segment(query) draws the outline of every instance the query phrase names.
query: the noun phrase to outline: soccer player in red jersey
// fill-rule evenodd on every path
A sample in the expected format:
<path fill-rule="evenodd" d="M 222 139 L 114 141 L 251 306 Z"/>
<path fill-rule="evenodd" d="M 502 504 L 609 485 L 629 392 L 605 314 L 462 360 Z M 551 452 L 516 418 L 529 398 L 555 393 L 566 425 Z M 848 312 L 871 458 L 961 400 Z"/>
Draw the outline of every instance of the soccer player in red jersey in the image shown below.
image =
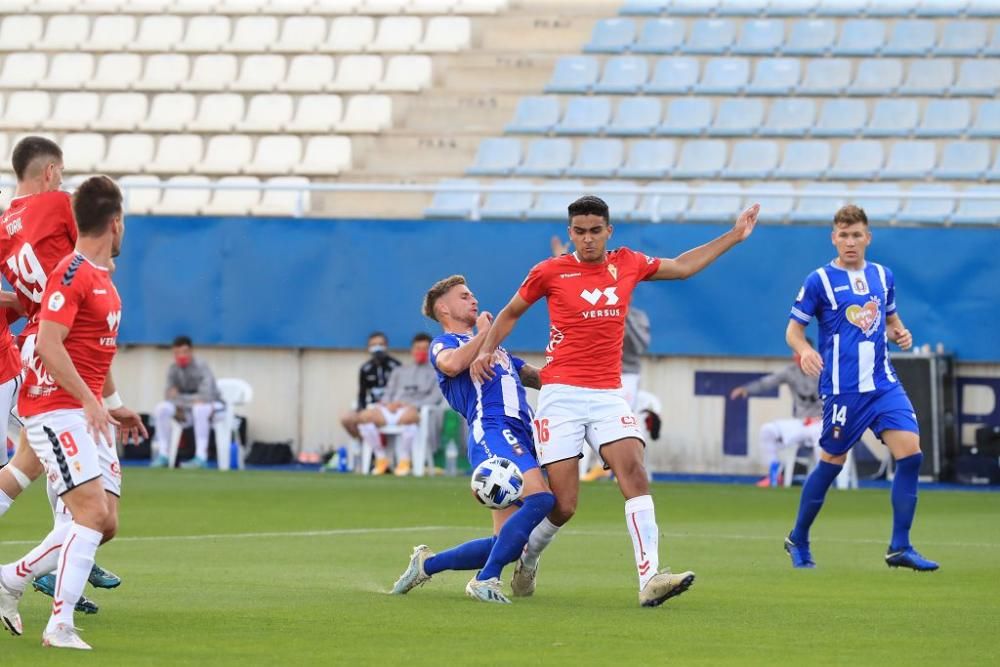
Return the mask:
<path fill-rule="evenodd" d="M 534 589 L 539 554 L 576 511 L 579 487 L 578 463 L 585 441 L 600 454 L 615 475 L 624 496 L 627 527 L 632 538 L 639 579 L 639 599 L 641 606 L 656 606 L 688 589 L 694 580 L 694 572 L 659 572 L 658 531 L 643 458 L 644 443 L 638 421 L 622 395 L 621 364 L 625 321 L 633 289 L 641 281 L 689 279 L 751 234 L 758 218 L 759 204 L 745 209 L 730 232 L 671 259 L 657 259 L 624 247 L 608 251 L 606 246 L 613 230 L 605 201 L 587 195 L 569 205 L 569 234 L 576 252 L 541 261 L 531 271 L 507 306 L 499 313 L 470 371 L 474 380 L 483 381 L 492 375 L 493 353 L 532 304 L 546 296 L 549 311 L 550 335 L 534 427 L 539 463 L 545 467 L 557 506 L 535 529 L 512 577 L 514 595 L 530 595 Z"/>

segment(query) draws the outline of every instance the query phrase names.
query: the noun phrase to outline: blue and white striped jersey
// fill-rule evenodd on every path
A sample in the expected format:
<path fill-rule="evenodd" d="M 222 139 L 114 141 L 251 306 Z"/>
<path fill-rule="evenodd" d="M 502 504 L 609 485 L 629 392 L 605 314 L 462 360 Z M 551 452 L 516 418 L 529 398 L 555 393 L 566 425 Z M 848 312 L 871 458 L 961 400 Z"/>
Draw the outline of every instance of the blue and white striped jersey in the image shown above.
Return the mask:
<path fill-rule="evenodd" d="M 820 395 L 825 396 L 852 393 L 864 393 L 886 389 L 898 383 L 889 358 L 886 328 L 886 317 L 896 312 L 894 278 L 890 269 L 868 261 L 862 269 L 853 271 L 839 268 L 832 262 L 811 273 L 806 279 L 791 310 L 790 318 L 806 326 L 816 316 L 819 329 L 819 349 L 824 365 L 820 380 Z"/>

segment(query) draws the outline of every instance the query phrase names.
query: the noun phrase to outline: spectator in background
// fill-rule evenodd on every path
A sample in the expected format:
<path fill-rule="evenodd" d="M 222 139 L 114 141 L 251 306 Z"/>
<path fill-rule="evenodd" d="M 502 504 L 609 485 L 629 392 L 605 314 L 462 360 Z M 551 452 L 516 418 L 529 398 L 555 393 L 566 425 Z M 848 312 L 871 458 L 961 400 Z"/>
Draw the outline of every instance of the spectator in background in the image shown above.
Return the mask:
<path fill-rule="evenodd" d="M 379 402 L 382 397 L 392 371 L 402 364 L 398 360 L 388 354 L 388 337 L 380 331 L 374 331 L 367 338 L 367 349 L 372 357 L 361 366 L 359 376 L 358 395 L 355 405 L 355 409 L 344 414 L 341 419 L 341 423 L 345 430 L 354 438 L 361 438 L 358 428 L 360 414 L 367 408 Z"/>
<path fill-rule="evenodd" d="M 207 363 L 193 356 L 193 345 L 190 337 L 182 335 L 174 339 L 172 346 L 174 363 L 169 367 L 165 400 L 157 405 L 154 412 L 155 422 L 155 440 L 156 454 L 152 466 L 165 468 L 169 463 L 170 439 L 173 419 L 185 426 L 193 425 L 195 436 L 195 457 L 185 467 L 205 468 L 207 463 L 211 420 L 214 412 L 224 408 L 214 376 Z M 218 447 L 229 443 L 217 443 Z"/>
<path fill-rule="evenodd" d="M 398 463 L 394 473 L 398 476 L 408 475 L 412 468 L 412 448 L 419 429 L 420 409 L 425 406 L 438 406 L 444 401 L 438 385 L 436 374 L 429 362 L 429 351 L 431 336 L 426 333 L 419 333 L 414 336 L 411 346 L 412 363 L 401 365 L 392 372 L 381 399 L 374 405 L 362 411 L 358 417 L 358 429 L 364 442 L 369 445 L 377 458 L 372 474 L 380 475 L 389 472 L 389 460 L 379 430 L 383 426 L 403 426 L 402 432 L 398 435 L 396 444 Z"/>

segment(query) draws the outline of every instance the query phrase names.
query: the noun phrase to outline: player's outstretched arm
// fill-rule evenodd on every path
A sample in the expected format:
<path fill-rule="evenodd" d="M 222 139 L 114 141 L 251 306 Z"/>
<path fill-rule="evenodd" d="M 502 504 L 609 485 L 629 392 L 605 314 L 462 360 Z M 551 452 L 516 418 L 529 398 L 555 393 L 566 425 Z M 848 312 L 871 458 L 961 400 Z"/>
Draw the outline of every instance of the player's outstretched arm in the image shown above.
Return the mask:
<path fill-rule="evenodd" d="M 541 389 L 540 369 L 529 364 L 524 364 L 522 367 L 519 375 L 522 385 L 529 388 Z"/>
<path fill-rule="evenodd" d="M 806 374 L 817 378 L 821 373 L 823 368 L 823 360 L 817 351 L 811 346 L 806 338 L 804 325 L 794 320 L 789 320 L 786 330 L 786 341 L 793 351 L 799 355 L 801 367 Z"/>
<path fill-rule="evenodd" d="M 478 332 L 466 344 L 456 348 L 444 350 L 436 355 L 435 365 L 439 371 L 450 377 L 455 377 L 468 369 L 480 350 L 491 328 L 493 318 L 491 313 L 484 311 L 478 316 L 476 324 Z"/>
<path fill-rule="evenodd" d="M 731 230 L 711 241 L 705 244 L 692 249 L 672 259 L 667 258 L 661 259 L 660 267 L 648 280 L 673 280 L 689 278 L 704 269 L 731 248 L 749 237 L 756 225 L 760 207 L 759 204 L 754 204 L 742 212 Z"/>
<path fill-rule="evenodd" d="M 903 350 L 909 350 L 912 346 L 912 334 L 905 326 L 897 313 L 893 313 L 886 317 L 886 329 L 889 340 L 897 344 Z"/>
<path fill-rule="evenodd" d="M 519 294 L 515 294 L 508 304 L 500 312 L 495 319 L 479 352 L 469 369 L 473 381 L 483 382 L 487 381 L 493 377 L 492 358 L 494 352 L 512 331 L 518 319 L 527 311 L 530 306 Z"/>

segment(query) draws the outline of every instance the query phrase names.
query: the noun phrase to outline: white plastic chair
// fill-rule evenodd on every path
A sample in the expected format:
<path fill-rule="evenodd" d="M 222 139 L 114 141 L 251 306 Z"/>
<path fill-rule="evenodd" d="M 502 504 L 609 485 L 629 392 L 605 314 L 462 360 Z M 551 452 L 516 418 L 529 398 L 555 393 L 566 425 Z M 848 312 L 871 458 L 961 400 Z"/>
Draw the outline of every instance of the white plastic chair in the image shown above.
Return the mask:
<path fill-rule="evenodd" d="M 100 97 L 103 103 L 99 116 L 92 121 L 90 125 L 93 129 L 105 131 L 135 131 L 145 119 L 148 111 L 148 103 L 146 95 L 139 93 L 111 93 Z M 60 97 L 75 94 L 69 93 Z"/>
<path fill-rule="evenodd" d="M 353 53 L 364 51 L 366 46 L 374 40 L 376 24 L 374 18 L 359 16 L 339 16 L 331 22 L 330 31 L 324 44 L 320 47 L 322 51 Z"/>
<path fill-rule="evenodd" d="M 36 47 L 42 36 L 44 24 L 41 16 L 33 15 L 17 15 L 12 12 L 3 18 L 0 27 L 0 51 L 20 51 Z"/>
<path fill-rule="evenodd" d="M 253 160 L 243 168 L 243 173 L 254 175 L 284 174 L 291 173 L 300 162 L 302 154 L 302 141 L 298 136 L 269 135 L 261 138 L 257 143 Z"/>
<path fill-rule="evenodd" d="M 88 53 L 58 53 L 51 58 L 48 76 L 39 82 L 39 87 L 50 90 L 80 90 L 87 81 L 91 79 L 94 72 L 95 62 L 94 56 Z"/>
<path fill-rule="evenodd" d="M 230 451 L 233 440 L 237 443 L 237 466 L 240 470 L 244 469 L 244 443 L 240 440 L 239 429 L 239 419 L 234 412 L 236 407 L 247 405 L 252 402 L 253 396 L 252 386 L 244 380 L 236 378 L 219 378 L 217 384 L 224 407 L 212 414 L 212 425 L 215 436 L 217 460 L 219 470 L 228 471 L 231 465 Z M 183 426 L 173 420 L 170 435 L 170 468 L 175 467 Z"/>
<path fill-rule="evenodd" d="M 0 87 L 21 90 L 34 88 L 39 80 L 45 77 L 48 66 L 48 59 L 44 53 L 13 53 L 6 56 L 0 76 Z"/>
<path fill-rule="evenodd" d="M 10 94 L 7 101 L 4 113 L 0 118 L 0 128 L 22 128 L 40 126 L 50 114 L 51 103 L 49 94 L 41 91 L 17 91 Z"/>
<path fill-rule="evenodd" d="M 264 51 L 266 46 L 277 41 L 279 30 L 279 22 L 277 18 L 272 16 L 243 16 L 237 19 L 233 32 L 232 38 L 221 47 L 226 51 L 250 53 Z"/>
<path fill-rule="evenodd" d="M 455 52 L 469 48 L 471 41 L 471 21 L 466 17 L 435 16 L 429 19 L 424 39 L 416 46 L 416 50 L 426 52 Z"/>
<path fill-rule="evenodd" d="M 383 72 L 383 57 L 376 55 L 348 55 L 339 60 L 335 79 L 326 85 L 326 90 L 334 92 L 366 92 L 374 89 L 382 78 Z"/>
<path fill-rule="evenodd" d="M 242 63 L 239 78 L 228 87 L 233 91 L 260 91 L 264 92 L 274 90 L 283 79 L 286 71 L 286 62 L 284 57 L 279 55 L 270 55 L 254 54 L 246 57 Z"/>
<path fill-rule="evenodd" d="M 214 136 L 209 139 L 204 158 L 198 167 L 199 173 L 229 175 L 239 173 L 242 167 L 252 159 L 252 142 L 250 136 L 235 134 L 223 134 Z"/>
<path fill-rule="evenodd" d="M 155 157 L 145 168 L 144 172 L 158 174 L 180 174 L 192 172 L 200 162 L 204 149 L 202 137 L 194 134 L 167 134 L 159 139 Z"/>
<path fill-rule="evenodd" d="M 291 96 L 286 94 L 265 94 L 252 96 L 244 120 L 236 124 L 236 130 L 246 132 L 271 132 L 282 129 L 293 116 L 293 101 Z"/>
<path fill-rule="evenodd" d="M 232 29 L 231 19 L 224 16 L 195 16 L 189 20 L 187 30 L 183 40 L 175 46 L 175 50 L 183 52 L 199 52 L 208 53 L 219 50 L 228 42 Z"/>
<path fill-rule="evenodd" d="M 235 93 L 219 93 L 202 96 L 197 116 L 187 124 L 187 129 L 196 131 L 224 132 L 233 130 L 243 118 L 245 109 L 243 96 Z"/>
<path fill-rule="evenodd" d="M 314 16 L 293 16 L 282 21 L 280 37 L 270 46 L 270 50 L 276 52 L 285 52 L 298 53 L 315 51 L 323 42 L 327 34 L 327 22 L 325 18 Z"/>
<path fill-rule="evenodd" d="M 201 208 L 208 203 L 211 196 L 211 191 L 203 186 L 210 182 L 208 178 L 203 176 L 175 176 L 167 179 L 166 183 L 189 187 L 178 187 L 164 190 L 160 201 L 151 207 L 151 213 L 163 215 L 195 215 L 199 213 Z"/>
<path fill-rule="evenodd" d="M 113 53 L 101 56 L 98 61 L 96 71 L 92 79 L 86 83 L 84 87 L 91 90 L 120 90 L 130 88 L 141 79 L 143 60 L 140 55 L 133 53 Z"/>
<path fill-rule="evenodd" d="M 162 190 L 158 187 L 160 180 L 157 176 L 142 175 L 133 176 L 119 178 L 119 183 L 122 187 L 125 200 L 125 209 L 128 214 L 146 214 L 160 201 Z"/>
<path fill-rule="evenodd" d="M 193 91 L 209 91 L 214 92 L 226 89 L 231 82 L 236 78 L 238 62 L 235 56 L 230 54 L 208 54 L 197 56 L 194 61 L 190 76 L 186 82 L 182 85 L 182 89 Z"/>
<path fill-rule="evenodd" d="M 376 133 L 392 126 L 392 104 L 391 97 L 387 95 L 357 95 L 349 98 L 343 120 L 336 125 L 337 132 L 364 133 Z"/>
<path fill-rule="evenodd" d="M 124 49 L 130 46 L 134 40 L 137 30 L 137 24 L 136 17 L 129 15 L 119 15 L 112 14 L 96 16 L 89 38 L 86 42 L 85 48 L 90 51 L 115 51 Z"/>
<path fill-rule="evenodd" d="M 100 97 L 95 93 L 68 92 L 57 96 L 53 111 L 49 117 L 41 126 L 48 130 L 74 130 L 78 131 L 92 127 L 98 116 L 100 105 Z"/>
<path fill-rule="evenodd" d="M 167 132 L 180 130 L 194 118 L 196 110 L 196 101 L 195 96 L 189 93 L 162 93 L 153 97 L 148 116 L 141 125 L 144 130 L 151 131 Z"/>
<path fill-rule="evenodd" d="M 334 79 L 335 69 L 333 57 L 325 55 L 298 55 L 291 58 L 286 76 L 283 81 L 279 82 L 277 89 L 284 92 L 310 92 L 323 89 L 325 85 Z"/>
<path fill-rule="evenodd" d="M 417 92 L 431 85 L 432 79 L 432 62 L 430 56 L 420 55 L 406 55 L 390 57 L 384 79 L 374 87 L 378 90 L 400 92 Z"/>
<path fill-rule="evenodd" d="M 429 445 L 429 437 L 432 406 L 423 406 L 420 410 L 420 419 L 418 423 L 418 433 L 413 443 L 411 452 L 412 476 L 421 477 L 425 475 L 427 469 L 433 469 L 433 449 Z M 370 447 L 362 440 L 360 444 L 360 473 L 366 475 L 371 474 L 371 462 L 373 453 Z M 379 428 L 380 433 L 387 438 L 387 445 L 392 445 L 391 439 L 399 436 L 403 431 L 403 426 L 387 426 Z"/>
<path fill-rule="evenodd" d="M 366 46 L 366 50 L 370 52 L 407 52 L 412 50 L 420 41 L 423 31 L 423 23 L 420 18 L 409 16 L 390 16 L 381 20 L 374 40 Z"/>
<path fill-rule="evenodd" d="M 143 167 L 152 160 L 155 147 L 155 141 L 151 135 L 130 133 L 114 135 L 109 142 L 108 150 L 103 162 L 103 170 L 111 173 L 128 174 L 136 174 L 142 171 Z"/>
<path fill-rule="evenodd" d="M 261 196 L 259 188 L 260 182 L 256 177 L 238 176 L 230 176 L 219 179 L 218 184 L 253 186 L 246 189 L 222 189 L 214 191 L 211 202 L 201 209 L 204 215 L 235 215 L 244 216 L 248 214 L 259 201 Z"/>
<path fill-rule="evenodd" d="M 138 32 L 134 40 L 128 47 L 130 51 L 143 52 L 161 52 L 170 50 L 176 44 L 183 42 L 184 24 L 182 17 L 175 15 L 150 15 L 144 17 L 140 22 Z"/>
<path fill-rule="evenodd" d="M 188 56 L 181 54 L 155 54 L 147 58 L 142 79 L 136 83 L 136 88 L 147 90 L 177 90 L 183 82 L 187 82 L 190 66 L 190 60 Z"/>
<path fill-rule="evenodd" d="M 786 488 L 792 486 L 796 464 L 800 463 L 806 466 L 807 472 L 811 472 L 818 460 L 818 445 L 812 446 L 804 445 L 800 447 L 790 446 L 785 447 L 782 452 L 782 464 L 783 484 Z M 836 488 L 841 489 L 858 489 L 858 476 L 853 447 L 847 452 L 847 458 L 841 472 L 835 480 Z M 804 456 L 799 455 L 800 450 L 808 450 L 808 455 Z"/>
<path fill-rule="evenodd" d="M 93 133 L 67 134 L 62 140 L 61 145 L 64 155 L 65 171 L 73 173 L 92 173 L 104 157 L 106 146 L 106 141 L 104 135 Z"/>
<path fill-rule="evenodd" d="M 310 138 L 303 159 L 294 168 L 294 173 L 301 175 L 334 176 L 351 166 L 351 142 L 349 138 L 338 136 L 319 136 Z"/>
<path fill-rule="evenodd" d="M 86 16 L 77 14 L 73 15 L 66 14 L 53 16 L 48 19 L 45 33 L 38 47 L 44 50 L 53 51 L 61 50 L 70 51 L 79 49 L 86 41 L 90 31 L 90 19 Z"/>
<path fill-rule="evenodd" d="M 294 118 L 286 126 L 286 131 L 298 133 L 327 133 L 333 130 L 341 118 L 343 105 L 340 96 L 329 94 L 317 94 L 315 95 L 304 95 L 300 97 Z"/>
<path fill-rule="evenodd" d="M 264 190 L 261 200 L 251 211 L 251 215 L 300 216 L 304 212 L 308 211 L 310 206 L 310 195 L 309 191 L 301 192 L 290 190 Z M 300 185 L 309 183 L 308 179 L 303 177 L 276 177 L 268 179 L 267 184 L 272 185 Z"/>

